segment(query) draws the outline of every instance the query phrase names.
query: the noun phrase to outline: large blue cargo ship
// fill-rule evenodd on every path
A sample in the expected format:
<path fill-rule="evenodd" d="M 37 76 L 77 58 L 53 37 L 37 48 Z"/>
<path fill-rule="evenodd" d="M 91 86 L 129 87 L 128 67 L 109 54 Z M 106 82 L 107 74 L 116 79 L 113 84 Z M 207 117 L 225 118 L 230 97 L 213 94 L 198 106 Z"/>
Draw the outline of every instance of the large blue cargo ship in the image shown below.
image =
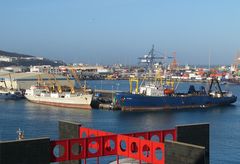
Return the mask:
<path fill-rule="evenodd" d="M 230 92 L 222 91 L 218 82 L 216 79 L 213 79 L 207 92 L 203 86 L 202 86 L 200 90 L 195 90 L 195 87 L 191 85 L 189 88 L 188 92 L 184 93 L 176 93 L 171 89 L 165 86 L 159 85 L 154 84 L 154 85 L 150 84 L 140 88 L 139 93 L 135 92 L 136 93 L 128 92 L 117 92 L 115 96 L 114 107 L 129 111 L 136 110 L 159 110 L 176 109 L 199 108 L 205 108 L 215 106 L 219 106 L 228 105 L 237 101 L 237 97 L 231 94 Z M 212 91 L 213 85 L 217 86 L 217 89 L 213 90 Z"/>

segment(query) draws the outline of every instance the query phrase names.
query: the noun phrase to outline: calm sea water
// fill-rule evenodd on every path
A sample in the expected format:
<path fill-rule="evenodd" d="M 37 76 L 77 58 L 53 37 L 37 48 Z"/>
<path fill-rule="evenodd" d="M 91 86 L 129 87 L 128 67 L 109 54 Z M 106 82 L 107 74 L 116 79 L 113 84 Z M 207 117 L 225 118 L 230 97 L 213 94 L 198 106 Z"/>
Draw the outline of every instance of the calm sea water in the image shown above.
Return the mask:
<path fill-rule="evenodd" d="M 240 144 L 239 140 L 240 136 L 240 104 L 238 100 L 234 105 L 226 107 L 217 107 L 209 109 L 204 109 L 173 111 L 141 112 L 127 112 L 115 111 L 97 110 L 85 111 L 87 110 L 70 109 L 34 104 L 25 100 L 18 101 L 0 101 L 0 140 L 12 140 L 17 138 L 16 129 L 21 128 L 24 132 L 26 138 L 39 137 L 47 136 L 53 139 L 58 139 L 58 120 L 67 120 L 81 122 L 84 126 L 118 133 L 155 130 L 171 128 L 181 124 L 204 123 L 210 123 L 210 159 L 212 164 L 219 164 L 240 163 Z M 128 90 L 128 81 L 89 81 L 88 84 L 93 88 L 99 89 L 120 90 Z M 231 84 L 223 86 L 226 90 L 230 90 L 240 98 L 240 86 Z M 190 83 L 179 83 L 179 90 L 186 90 Z M 203 84 L 193 84 L 198 86 Z"/>

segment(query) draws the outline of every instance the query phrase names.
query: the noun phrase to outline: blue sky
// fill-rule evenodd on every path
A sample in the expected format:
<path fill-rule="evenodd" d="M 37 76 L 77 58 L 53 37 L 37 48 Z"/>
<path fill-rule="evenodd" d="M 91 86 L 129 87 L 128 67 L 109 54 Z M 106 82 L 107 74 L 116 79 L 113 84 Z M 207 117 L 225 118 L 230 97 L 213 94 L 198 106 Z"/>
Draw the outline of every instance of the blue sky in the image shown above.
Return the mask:
<path fill-rule="evenodd" d="M 41 56 L 53 59 L 58 59 L 68 62 L 79 62 L 95 64 L 111 64 L 115 63 L 132 64 L 137 64 L 137 57 L 147 54 L 154 43 L 156 50 L 166 54 L 171 55 L 174 50 L 177 54 L 177 59 L 180 64 L 208 64 L 209 53 L 211 56 L 211 64 L 231 64 L 240 48 L 240 1 L 236 0 L 201 0 L 197 1 L 191 0 L 39 0 L 0 0 L 0 49 L 6 51 L 22 53 L 37 56 Z"/>

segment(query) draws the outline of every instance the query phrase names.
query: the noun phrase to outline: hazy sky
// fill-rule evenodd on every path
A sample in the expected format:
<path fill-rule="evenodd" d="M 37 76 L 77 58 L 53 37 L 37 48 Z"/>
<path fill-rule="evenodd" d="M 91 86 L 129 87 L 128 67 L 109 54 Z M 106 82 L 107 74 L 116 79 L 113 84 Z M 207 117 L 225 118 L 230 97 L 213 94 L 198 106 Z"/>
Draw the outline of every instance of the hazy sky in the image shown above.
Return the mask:
<path fill-rule="evenodd" d="M 177 59 L 180 64 L 208 64 L 209 54 L 211 54 L 211 64 L 231 64 L 240 48 L 240 0 L 0 0 L 0 49 L 6 51 L 22 53 L 37 56 L 41 56 L 53 59 L 58 59 L 68 62 L 75 62 L 107 64 L 119 63 L 128 64 L 135 64 L 139 61 L 136 58 L 147 54 L 154 43 L 156 50 L 166 54 L 171 55 L 174 50 L 177 54 Z"/>

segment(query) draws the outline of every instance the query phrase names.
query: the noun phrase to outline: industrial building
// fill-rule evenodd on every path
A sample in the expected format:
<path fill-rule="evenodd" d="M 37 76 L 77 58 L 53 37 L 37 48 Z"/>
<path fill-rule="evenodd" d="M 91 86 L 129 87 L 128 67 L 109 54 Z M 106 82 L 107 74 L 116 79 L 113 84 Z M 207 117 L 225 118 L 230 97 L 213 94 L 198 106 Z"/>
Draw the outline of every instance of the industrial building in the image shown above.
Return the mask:
<path fill-rule="evenodd" d="M 30 88 L 31 85 L 36 85 L 37 83 L 41 83 L 47 85 L 52 85 L 54 84 L 64 86 L 68 86 L 75 85 L 75 80 L 72 78 L 67 79 L 65 76 L 57 75 L 53 75 L 45 73 L 36 73 L 32 72 L 18 73 L 0 72 L 0 87 L 18 89 L 26 89 Z"/>

